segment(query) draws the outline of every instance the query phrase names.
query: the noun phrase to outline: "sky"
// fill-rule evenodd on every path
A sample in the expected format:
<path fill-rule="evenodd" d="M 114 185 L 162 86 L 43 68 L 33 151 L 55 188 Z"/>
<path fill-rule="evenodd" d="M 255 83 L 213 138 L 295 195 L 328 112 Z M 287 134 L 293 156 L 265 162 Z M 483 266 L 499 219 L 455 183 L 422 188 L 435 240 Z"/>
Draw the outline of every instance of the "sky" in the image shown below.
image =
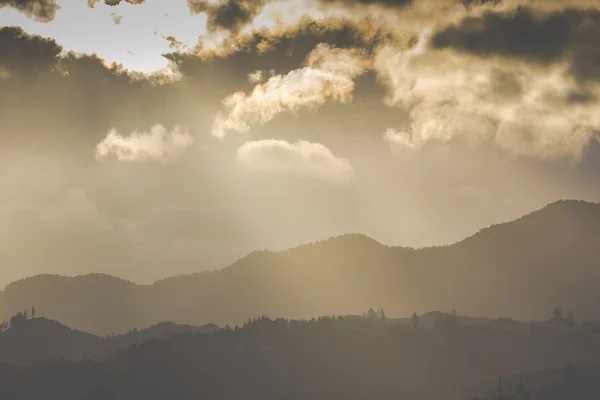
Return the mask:
<path fill-rule="evenodd" d="M 452 244 L 491 224 L 508 221 L 562 198 L 600 202 L 600 103 L 600 2 L 587 0 L 146 0 L 0 0 L 0 286 L 39 273 L 74 275 L 100 272 L 146 284 L 169 276 L 222 268 L 256 249 L 279 250 L 345 233 L 364 233 L 385 244 L 416 247 Z"/>

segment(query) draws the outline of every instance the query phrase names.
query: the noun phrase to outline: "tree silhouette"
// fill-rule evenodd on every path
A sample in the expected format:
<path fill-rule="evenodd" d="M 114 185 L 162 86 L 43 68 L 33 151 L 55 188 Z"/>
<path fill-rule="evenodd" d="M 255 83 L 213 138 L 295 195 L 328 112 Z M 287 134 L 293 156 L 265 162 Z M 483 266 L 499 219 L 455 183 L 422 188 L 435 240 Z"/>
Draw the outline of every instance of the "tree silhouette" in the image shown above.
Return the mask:
<path fill-rule="evenodd" d="M 414 329 L 418 329 L 419 327 L 419 319 L 418 315 L 414 312 L 411 319 L 411 323 Z"/>
<path fill-rule="evenodd" d="M 563 320 L 562 316 L 562 312 L 561 308 L 557 306 L 554 310 L 551 317 L 550 321 L 556 323 L 561 323 Z"/>
<path fill-rule="evenodd" d="M 378 319 L 379 317 L 377 312 L 372 308 L 370 308 L 367 313 L 367 318 L 374 320 Z"/>
<path fill-rule="evenodd" d="M 569 311 L 567 314 L 566 319 L 566 323 L 571 326 L 575 325 L 576 324 L 575 319 L 573 312 Z"/>
<path fill-rule="evenodd" d="M 498 393 L 499 393 L 497 397 L 495 398 L 498 400 L 502 400 L 504 399 L 503 390 L 503 383 L 501 375 L 499 378 L 498 387 Z"/>
<path fill-rule="evenodd" d="M 14 328 L 17 328 L 25 323 L 27 319 L 27 311 L 23 312 L 18 312 L 13 316 L 10 319 L 10 326 Z"/>
<path fill-rule="evenodd" d="M 515 398 L 518 399 L 528 400 L 531 398 L 531 394 L 523 384 L 521 380 L 520 379 L 515 390 Z"/>

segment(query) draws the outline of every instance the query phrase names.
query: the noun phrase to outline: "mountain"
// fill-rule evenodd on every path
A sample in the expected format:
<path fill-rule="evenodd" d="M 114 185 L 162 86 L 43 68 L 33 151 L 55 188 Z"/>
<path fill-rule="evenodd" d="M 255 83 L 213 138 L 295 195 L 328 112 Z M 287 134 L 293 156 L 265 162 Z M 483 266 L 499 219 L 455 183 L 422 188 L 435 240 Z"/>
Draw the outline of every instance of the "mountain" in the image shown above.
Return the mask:
<path fill-rule="evenodd" d="M 411 315 L 414 311 L 441 310 L 448 312 L 454 308 L 462 315 L 483 315 L 524 319 L 546 319 L 556 305 L 574 312 L 578 319 L 600 318 L 600 255 L 598 243 L 600 237 L 600 205 L 578 201 L 559 201 L 514 221 L 489 227 L 458 243 L 448 246 L 417 249 L 387 246 L 363 235 L 345 235 L 279 252 L 260 251 L 252 253 L 225 269 L 166 279 L 147 286 L 142 286 L 104 275 L 91 275 L 72 278 L 56 276 L 38 276 L 13 283 L 0 293 L 0 318 L 8 319 L 14 312 L 36 307 L 39 315 L 58 320 L 77 329 L 102 334 L 124 332 L 131 328 L 147 326 L 164 320 L 197 325 L 209 323 L 238 325 L 252 316 L 265 315 L 299 319 L 332 314 L 361 314 L 369 308 L 384 308 L 388 316 Z"/>

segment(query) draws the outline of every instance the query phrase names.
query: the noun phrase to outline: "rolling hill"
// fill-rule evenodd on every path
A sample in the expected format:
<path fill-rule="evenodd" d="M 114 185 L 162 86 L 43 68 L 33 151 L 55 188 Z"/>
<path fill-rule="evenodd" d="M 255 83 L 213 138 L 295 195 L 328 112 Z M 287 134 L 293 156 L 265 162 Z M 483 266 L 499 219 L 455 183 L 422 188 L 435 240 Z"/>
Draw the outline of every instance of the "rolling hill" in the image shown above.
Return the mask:
<path fill-rule="evenodd" d="M 37 276 L 9 284 L 0 295 L 0 318 L 7 319 L 14 313 L 35 306 L 39 315 L 60 321 L 74 328 L 101 334 L 126 331 L 131 328 L 148 326 L 164 320 L 197 325 L 212 323 L 220 325 L 241 323 L 251 317 L 265 314 L 273 317 L 300 318 L 332 314 L 359 314 L 371 307 L 383 307 L 389 316 L 405 316 L 430 310 L 450 311 L 455 308 L 463 315 L 481 315 L 522 319 L 545 319 L 556 305 L 573 311 L 578 319 L 600 318 L 600 205 L 578 201 L 559 201 L 514 221 L 489 227 L 460 242 L 449 246 L 418 249 L 386 246 L 364 235 L 345 235 L 279 252 L 254 252 L 223 270 L 174 277 L 143 286 L 105 275 L 91 275 L 75 277 Z"/>
<path fill-rule="evenodd" d="M 151 339 L 165 339 L 180 334 L 216 332 L 219 328 L 211 324 L 200 326 L 179 325 L 165 322 L 140 330 L 135 329 L 123 334 L 101 337 L 88 333 L 72 329 L 58 322 L 44 318 L 37 318 L 27 320 L 0 333 L 0 364 L 25 365 L 45 363 L 51 361 L 79 361 L 87 359 L 96 359 L 109 357 L 119 350 L 123 350 L 134 344 L 140 344 Z"/>

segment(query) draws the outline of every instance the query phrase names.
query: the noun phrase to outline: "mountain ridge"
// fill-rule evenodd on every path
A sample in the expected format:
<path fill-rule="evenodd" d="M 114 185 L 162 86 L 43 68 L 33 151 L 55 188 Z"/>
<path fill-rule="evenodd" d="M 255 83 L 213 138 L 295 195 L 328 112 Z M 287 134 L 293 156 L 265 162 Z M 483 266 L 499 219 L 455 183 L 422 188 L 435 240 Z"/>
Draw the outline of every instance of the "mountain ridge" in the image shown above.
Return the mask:
<path fill-rule="evenodd" d="M 71 276 L 58 274 L 39 274 L 17 280 L 8 284 L 0 293 L 6 290 L 13 285 L 38 279 L 49 278 L 72 279 L 80 279 L 93 277 L 108 278 L 112 278 L 123 283 L 127 283 L 140 287 L 148 287 L 167 280 L 185 277 L 200 275 L 208 273 L 221 271 L 235 266 L 248 257 L 252 257 L 256 254 L 278 254 L 306 247 L 329 243 L 329 242 L 345 240 L 347 238 L 358 238 L 373 242 L 378 245 L 394 249 L 419 250 L 443 248 L 459 244 L 468 241 L 474 237 L 498 226 L 513 223 L 548 209 L 564 205 L 573 205 L 600 206 L 600 203 L 590 202 L 582 200 L 566 199 L 549 203 L 543 207 L 510 221 L 495 223 L 480 229 L 465 238 L 449 244 L 418 247 L 405 246 L 401 245 L 386 245 L 371 237 L 365 234 L 359 233 L 350 233 L 334 236 L 308 243 L 300 244 L 296 246 L 280 250 L 256 250 L 235 261 L 231 264 L 219 269 L 210 270 L 170 276 L 160 279 L 148 284 L 142 284 L 110 274 L 102 273 L 92 273 L 81 275 L 75 275 Z"/>
<path fill-rule="evenodd" d="M 232 325 L 262 314 L 294 318 L 309 318 L 313 315 L 361 313 L 370 307 L 384 307 L 389 315 L 405 315 L 435 309 L 449 310 L 458 308 L 469 314 L 514 317 L 525 319 L 543 319 L 557 303 L 585 318 L 598 317 L 600 295 L 596 294 L 595 285 L 600 285 L 600 257 L 595 246 L 600 236 L 600 204 L 564 199 L 509 222 L 493 225 L 451 245 L 415 249 L 410 247 L 388 246 L 362 234 L 343 235 L 277 252 L 256 251 L 223 269 L 167 278 L 148 285 L 140 285 L 111 276 L 98 274 L 70 278 L 48 275 L 29 278 L 10 284 L 0 295 L 0 317 L 7 319 L 12 313 L 35 306 L 44 315 L 85 331 L 108 333 L 170 320 L 178 323 Z"/>

